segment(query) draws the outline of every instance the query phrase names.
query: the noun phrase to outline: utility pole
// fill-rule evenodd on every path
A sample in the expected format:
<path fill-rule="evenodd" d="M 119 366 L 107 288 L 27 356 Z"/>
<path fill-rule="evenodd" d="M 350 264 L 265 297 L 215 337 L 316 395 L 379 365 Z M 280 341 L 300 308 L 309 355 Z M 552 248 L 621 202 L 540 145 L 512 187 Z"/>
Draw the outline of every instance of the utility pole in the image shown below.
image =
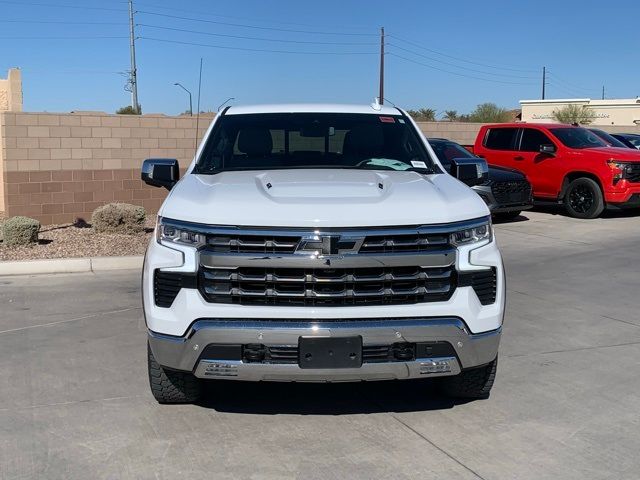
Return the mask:
<path fill-rule="evenodd" d="M 381 27 L 381 35 L 380 40 L 381 38 L 380 51 L 380 63 L 379 86 L 379 103 L 381 106 L 384 102 L 384 62 L 385 50 L 384 52 L 385 44 L 385 34 L 384 27 Z"/>
<path fill-rule="evenodd" d="M 546 79 L 546 68 L 547 67 L 543 66 L 542 75 L 542 98 L 544 101 L 545 97 L 545 93 Z"/>
<path fill-rule="evenodd" d="M 603 84 L 602 89 L 602 100 L 606 99 L 605 98 L 605 87 Z"/>
<path fill-rule="evenodd" d="M 132 108 L 138 115 L 140 112 L 137 88 L 137 72 L 135 54 L 135 42 L 134 19 L 133 0 L 128 0 L 129 14 L 130 38 L 130 46 L 131 66 L 129 83 L 130 83 L 132 98 Z"/>

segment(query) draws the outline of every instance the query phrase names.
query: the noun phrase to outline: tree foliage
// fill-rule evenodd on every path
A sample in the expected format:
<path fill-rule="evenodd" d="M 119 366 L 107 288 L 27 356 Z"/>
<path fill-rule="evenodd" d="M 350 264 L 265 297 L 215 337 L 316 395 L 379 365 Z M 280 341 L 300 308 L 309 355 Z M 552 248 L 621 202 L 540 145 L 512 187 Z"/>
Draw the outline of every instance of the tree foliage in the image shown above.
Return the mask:
<path fill-rule="evenodd" d="M 446 110 L 444 113 L 444 117 L 447 121 L 451 121 L 451 122 L 459 120 L 458 119 L 458 112 L 455 110 Z"/>
<path fill-rule="evenodd" d="M 417 110 L 407 110 L 408 114 L 417 121 L 435 121 L 436 110 L 429 108 L 421 108 Z"/>
<path fill-rule="evenodd" d="M 141 108 L 138 112 L 134 110 L 133 106 L 129 105 L 124 107 L 123 107 L 116 110 L 116 114 L 137 115 L 141 114 Z"/>
<path fill-rule="evenodd" d="M 510 112 L 504 108 L 500 107 L 493 103 L 484 103 L 477 106 L 475 110 L 468 115 L 468 122 L 487 123 L 501 123 L 508 122 L 512 120 Z"/>
<path fill-rule="evenodd" d="M 569 104 L 552 112 L 553 118 L 559 122 L 570 124 L 580 124 L 587 125 L 593 122 L 595 116 L 592 110 L 585 105 Z"/>

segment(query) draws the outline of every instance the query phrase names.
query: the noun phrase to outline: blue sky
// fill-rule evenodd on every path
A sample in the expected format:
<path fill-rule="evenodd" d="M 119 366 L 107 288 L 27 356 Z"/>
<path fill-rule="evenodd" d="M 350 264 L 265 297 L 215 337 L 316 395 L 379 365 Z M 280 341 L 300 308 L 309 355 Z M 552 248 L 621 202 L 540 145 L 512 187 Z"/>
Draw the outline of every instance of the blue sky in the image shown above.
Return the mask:
<path fill-rule="evenodd" d="M 387 37 L 385 97 L 404 108 L 432 107 L 439 112 L 450 109 L 468 113 L 479 103 L 491 101 L 508 108 L 517 108 L 519 99 L 540 98 L 542 65 L 549 69 L 547 98 L 589 97 L 598 99 L 605 84 L 607 97 L 634 97 L 640 94 L 640 47 L 637 37 L 640 2 L 631 1 L 589 2 L 574 0 L 498 1 L 338 0 L 309 1 L 205 0 L 135 0 L 140 102 L 145 112 L 180 113 L 188 108 L 188 95 L 173 84 L 179 81 L 196 95 L 199 59 L 204 58 L 201 109 L 212 110 L 229 97 L 236 97 L 235 103 L 298 102 L 330 102 L 369 103 L 378 92 L 378 27 L 385 26 Z M 5 77 L 7 67 L 22 67 L 25 111 L 101 110 L 111 112 L 131 101 L 123 87 L 129 64 L 127 2 L 117 0 L 0 0 L 0 76 Z M 276 50 L 307 53 L 283 53 L 234 49 Z"/>

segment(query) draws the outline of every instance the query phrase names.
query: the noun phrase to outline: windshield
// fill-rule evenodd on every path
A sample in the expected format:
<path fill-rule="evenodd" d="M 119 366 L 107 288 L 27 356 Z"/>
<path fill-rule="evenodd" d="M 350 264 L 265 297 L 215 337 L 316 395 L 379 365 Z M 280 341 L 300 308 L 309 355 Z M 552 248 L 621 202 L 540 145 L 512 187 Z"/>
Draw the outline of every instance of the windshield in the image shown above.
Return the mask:
<path fill-rule="evenodd" d="M 550 131 L 566 146 L 570 148 L 579 149 L 605 147 L 607 147 L 607 144 L 595 134 L 584 128 L 575 127 L 577 128 L 551 128 Z"/>
<path fill-rule="evenodd" d="M 458 158 L 477 158 L 472 154 L 460 145 L 454 142 L 439 140 L 429 140 L 429 142 L 436 155 L 444 167 L 448 170 L 451 164 L 451 160 Z"/>
<path fill-rule="evenodd" d="M 640 148 L 640 136 L 638 135 L 628 134 L 630 135 L 625 135 L 625 138 L 633 145 L 637 148 Z"/>
<path fill-rule="evenodd" d="M 606 143 L 611 147 L 628 148 L 625 144 L 618 139 L 606 132 L 598 129 L 588 129 L 599 137 Z"/>
<path fill-rule="evenodd" d="M 414 170 L 422 172 L 434 172 L 434 166 L 423 144 L 407 118 L 402 115 L 346 114 L 334 113 L 272 113 L 258 114 L 226 115 L 218 119 L 195 169 L 196 174 L 213 174 L 225 171 L 285 169 L 338 168 L 384 170 Z"/>

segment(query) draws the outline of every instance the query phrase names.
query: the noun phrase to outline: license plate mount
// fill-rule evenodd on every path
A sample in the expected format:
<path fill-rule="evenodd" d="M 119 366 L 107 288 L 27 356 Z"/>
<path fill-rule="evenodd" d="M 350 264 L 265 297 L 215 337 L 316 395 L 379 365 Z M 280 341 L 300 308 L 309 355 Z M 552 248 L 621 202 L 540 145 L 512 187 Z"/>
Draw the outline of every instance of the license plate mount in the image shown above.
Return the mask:
<path fill-rule="evenodd" d="M 358 368 L 362 366 L 362 336 L 352 336 L 350 337 L 299 337 L 299 366 L 303 369 L 327 369 Z"/>

